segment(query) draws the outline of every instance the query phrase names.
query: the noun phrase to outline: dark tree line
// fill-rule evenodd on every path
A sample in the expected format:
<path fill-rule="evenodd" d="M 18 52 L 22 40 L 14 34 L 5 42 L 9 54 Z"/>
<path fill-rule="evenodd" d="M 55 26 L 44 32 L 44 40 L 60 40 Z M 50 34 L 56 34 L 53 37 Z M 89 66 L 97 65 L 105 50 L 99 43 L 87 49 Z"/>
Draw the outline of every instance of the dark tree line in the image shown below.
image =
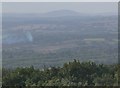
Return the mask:
<path fill-rule="evenodd" d="M 81 62 L 77 60 L 72 61 L 74 62 L 65 63 L 62 67 L 56 67 L 44 68 L 43 70 L 37 69 L 36 70 L 33 66 L 29 67 L 21 68 L 17 68 L 13 70 L 3 68 L 3 78 L 2 83 L 3 87 L 8 86 L 6 87 L 17 86 L 27 87 L 34 86 L 118 86 L 119 79 L 120 77 L 118 73 L 119 73 L 119 65 L 111 65 L 97 64 L 93 62 L 89 61 L 90 62 Z"/>

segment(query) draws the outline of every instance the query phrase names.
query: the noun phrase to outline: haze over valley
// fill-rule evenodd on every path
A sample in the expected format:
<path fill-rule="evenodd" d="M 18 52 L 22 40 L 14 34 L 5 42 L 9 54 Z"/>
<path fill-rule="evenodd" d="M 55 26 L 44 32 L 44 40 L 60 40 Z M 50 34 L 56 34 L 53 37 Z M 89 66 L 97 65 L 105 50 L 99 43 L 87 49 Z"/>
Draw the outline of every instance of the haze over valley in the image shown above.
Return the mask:
<path fill-rule="evenodd" d="M 117 63 L 117 58 L 118 60 L 117 53 L 117 46 L 118 42 L 117 38 L 118 36 L 117 29 L 117 16 L 115 15 L 92 15 L 85 14 L 70 10 L 57 10 L 55 11 L 49 12 L 42 14 L 31 15 L 25 14 L 15 14 L 7 15 L 7 14 L 3 16 L 3 37 L 2 35 L 3 50 L 2 55 L 3 53 L 3 67 L 10 68 L 14 68 L 19 66 L 23 67 L 26 66 L 30 66 L 32 65 L 36 67 L 53 66 L 60 66 L 65 62 L 66 62 L 70 61 L 74 59 L 78 59 L 81 61 L 87 61 L 89 60 L 94 61 L 98 63 L 103 63 L 108 64 Z"/>

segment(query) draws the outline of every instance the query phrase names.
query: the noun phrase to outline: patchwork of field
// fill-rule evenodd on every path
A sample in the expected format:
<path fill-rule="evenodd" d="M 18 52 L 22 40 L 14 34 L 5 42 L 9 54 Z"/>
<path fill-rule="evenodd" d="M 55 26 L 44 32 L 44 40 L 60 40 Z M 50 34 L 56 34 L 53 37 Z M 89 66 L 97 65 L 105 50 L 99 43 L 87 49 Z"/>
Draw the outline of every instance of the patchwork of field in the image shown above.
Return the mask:
<path fill-rule="evenodd" d="M 87 61 L 89 60 L 94 61 L 98 63 L 102 63 L 109 64 L 117 63 L 118 59 L 118 49 L 117 22 L 116 17 L 93 17 L 95 18 L 90 17 L 84 18 L 78 17 L 74 17 L 74 19 L 70 17 L 66 18 L 65 17 L 57 18 L 53 18 L 48 17 L 50 18 L 31 18 L 25 20 L 24 25 L 23 24 L 22 20 L 18 18 L 13 20 L 15 21 L 9 23 L 9 21 L 3 20 L 4 25 L 3 26 L 4 30 L 3 31 L 3 49 L 2 53 L 3 57 L 3 67 L 10 68 L 22 67 L 26 66 L 30 66 L 32 65 L 36 67 L 36 68 L 41 67 L 41 68 L 45 66 L 60 66 L 64 63 L 70 61 L 74 59 L 78 59 L 81 61 Z"/>

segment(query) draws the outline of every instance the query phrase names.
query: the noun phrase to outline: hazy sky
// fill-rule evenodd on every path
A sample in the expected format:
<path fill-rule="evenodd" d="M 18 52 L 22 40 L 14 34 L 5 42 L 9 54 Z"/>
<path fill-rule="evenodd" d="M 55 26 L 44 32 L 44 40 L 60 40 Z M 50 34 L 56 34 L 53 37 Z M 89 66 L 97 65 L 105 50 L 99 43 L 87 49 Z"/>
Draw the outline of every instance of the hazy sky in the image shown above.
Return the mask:
<path fill-rule="evenodd" d="M 92 14 L 101 13 L 108 13 L 108 12 L 112 13 L 116 13 L 118 9 L 118 3 L 116 2 L 6 2 L 8 3 L 3 3 L 2 5 L 2 9 L 3 13 L 42 13 L 51 11 L 63 9 L 68 10 L 72 10 L 83 13 L 88 13 Z"/>

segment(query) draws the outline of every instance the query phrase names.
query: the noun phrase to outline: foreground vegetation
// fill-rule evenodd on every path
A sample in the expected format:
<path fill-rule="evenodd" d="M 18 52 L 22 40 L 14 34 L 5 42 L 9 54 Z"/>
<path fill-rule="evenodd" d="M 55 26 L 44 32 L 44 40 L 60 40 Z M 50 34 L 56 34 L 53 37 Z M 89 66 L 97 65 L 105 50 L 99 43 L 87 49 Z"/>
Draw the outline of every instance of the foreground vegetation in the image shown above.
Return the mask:
<path fill-rule="evenodd" d="M 61 67 L 55 67 L 45 68 L 41 70 L 39 69 L 35 69 L 33 66 L 24 68 L 17 68 L 13 70 L 5 69 L 3 69 L 3 86 L 21 86 L 25 87 L 36 86 L 117 86 L 119 81 L 118 78 L 120 78 L 118 74 L 119 69 L 118 71 L 119 66 L 117 65 L 109 65 L 97 64 L 93 62 L 82 62 L 75 60 L 72 62 L 66 63 Z"/>

